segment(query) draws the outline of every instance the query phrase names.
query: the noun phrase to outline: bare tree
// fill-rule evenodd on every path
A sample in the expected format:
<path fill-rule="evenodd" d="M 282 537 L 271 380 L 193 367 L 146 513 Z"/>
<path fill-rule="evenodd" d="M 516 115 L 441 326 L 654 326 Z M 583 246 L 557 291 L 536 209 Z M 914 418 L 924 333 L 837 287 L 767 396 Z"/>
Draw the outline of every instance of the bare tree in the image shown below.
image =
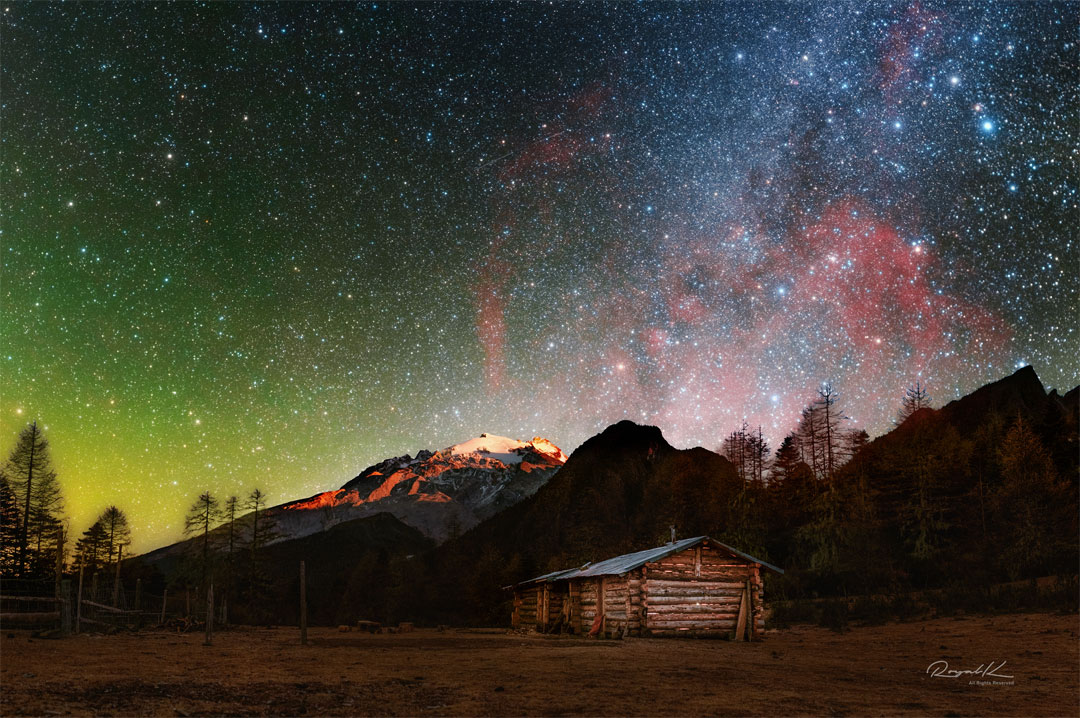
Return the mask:
<path fill-rule="evenodd" d="M 232 562 L 237 535 L 235 522 L 239 503 L 239 499 L 235 496 L 229 496 L 225 502 L 222 516 L 226 526 L 226 542 L 230 566 Z"/>
<path fill-rule="evenodd" d="M 799 424 L 794 435 L 795 445 L 803 462 L 810 466 L 815 477 L 820 480 L 830 479 L 838 468 L 843 464 L 847 454 L 843 448 L 851 438 L 840 426 L 841 422 L 849 420 L 842 412 L 837 405 L 838 394 L 830 383 L 824 383 L 819 390 L 817 398 L 803 410 Z"/>
<path fill-rule="evenodd" d="M 190 536 L 200 536 L 200 557 L 199 564 L 201 587 L 205 589 L 209 572 L 211 555 L 210 546 L 210 532 L 220 518 L 219 501 L 207 491 L 202 493 L 191 507 L 185 519 L 184 534 Z"/>
<path fill-rule="evenodd" d="M 840 437 L 838 427 L 841 419 L 845 419 L 836 406 L 837 395 L 831 384 L 827 382 L 818 390 L 818 398 L 816 402 L 823 415 L 822 430 L 822 436 L 824 443 L 824 473 L 826 478 L 831 478 L 837 466 L 837 448 Z"/>
<path fill-rule="evenodd" d="M 921 380 L 917 380 L 915 385 L 907 388 L 900 408 L 894 423 L 899 426 L 910 416 L 921 409 L 931 407 L 931 399 L 928 395 L 925 387 L 921 386 Z"/>
<path fill-rule="evenodd" d="M 724 439 L 719 453 L 730 461 L 734 466 L 739 479 L 745 483 L 752 482 L 763 483 L 765 470 L 769 453 L 769 447 L 763 436 L 760 425 L 756 432 L 750 430 L 748 423 L 744 421 L 740 430 L 734 431 Z"/>

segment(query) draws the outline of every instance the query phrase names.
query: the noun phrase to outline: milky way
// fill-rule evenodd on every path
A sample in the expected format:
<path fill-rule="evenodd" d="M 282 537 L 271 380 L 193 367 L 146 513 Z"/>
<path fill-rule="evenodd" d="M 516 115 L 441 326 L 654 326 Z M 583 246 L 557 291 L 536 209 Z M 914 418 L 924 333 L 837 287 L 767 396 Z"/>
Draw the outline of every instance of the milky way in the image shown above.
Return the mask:
<path fill-rule="evenodd" d="M 111 501 L 133 515 L 138 549 L 176 538 L 186 504 L 206 487 L 225 495 L 261 486 L 277 502 L 338 486 L 371 462 L 408 451 L 444 447 L 484 431 L 518 437 L 546 436 L 567 450 L 622 417 L 660 426 L 673 445 L 714 447 L 745 419 L 777 444 L 823 381 L 834 384 L 851 425 L 886 432 L 906 386 L 921 380 L 938 405 L 1031 363 L 1048 386 L 1068 389 L 1077 382 L 1077 7 L 1065 4 L 700 4 L 23 4 L 3 7 L 0 433 L 8 442 L 33 417 L 47 425 L 75 531 Z"/>

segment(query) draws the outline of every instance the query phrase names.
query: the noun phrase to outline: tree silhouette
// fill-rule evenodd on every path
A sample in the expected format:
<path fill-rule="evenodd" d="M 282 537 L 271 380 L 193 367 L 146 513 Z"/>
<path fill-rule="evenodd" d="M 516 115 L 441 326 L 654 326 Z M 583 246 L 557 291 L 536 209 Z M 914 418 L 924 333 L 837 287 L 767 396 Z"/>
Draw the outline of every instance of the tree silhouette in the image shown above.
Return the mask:
<path fill-rule="evenodd" d="M 257 488 L 250 493 L 243 507 L 250 511 L 250 529 L 247 539 L 247 548 L 249 552 L 249 573 L 248 596 L 253 614 L 261 617 L 259 604 L 269 591 L 269 579 L 261 564 L 262 550 L 268 543 L 278 537 L 273 521 L 266 513 L 266 494 Z"/>
<path fill-rule="evenodd" d="M 105 547 L 108 539 L 106 530 L 100 517 L 83 533 L 81 538 L 77 540 L 75 548 L 75 563 L 87 569 L 95 570 L 104 564 Z"/>
<path fill-rule="evenodd" d="M 185 519 L 184 533 L 188 536 L 196 536 L 201 537 L 197 543 L 198 551 L 198 567 L 200 578 L 200 586 L 205 590 L 210 569 L 211 555 L 211 543 L 210 532 L 219 519 L 219 502 L 208 490 L 200 495 L 190 509 Z"/>
<path fill-rule="evenodd" d="M 5 476 L 0 475 L 0 575 L 9 576 L 15 572 L 17 565 L 19 540 L 19 511 L 16 496 Z"/>
<path fill-rule="evenodd" d="M 920 409 L 931 407 L 931 399 L 928 395 L 925 387 L 921 386 L 921 380 L 917 380 L 915 385 L 906 389 L 901 405 L 894 423 L 898 425 L 902 424 L 905 420 Z"/>
<path fill-rule="evenodd" d="M 0 469 L 0 475 L 10 484 L 21 507 L 20 526 L 18 541 L 17 571 L 21 575 L 26 575 L 29 567 L 32 563 L 38 572 L 51 572 L 50 565 L 55 567 L 55 561 L 42 558 L 43 553 L 51 556 L 62 514 L 62 498 L 55 474 L 51 467 L 49 445 L 36 421 L 23 429 L 8 459 Z"/>
<path fill-rule="evenodd" d="M 1006 570 L 1014 578 L 1033 575 L 1045 567 L 1056 551 L 1058 543 L 1066 537 L 1058 534 L 1058 528 L 1063 529 L 1062 506 L 1068 505 L 1065 487 L 1058 477 L 1050 456 L 1029 424 L 1020 415 L 1006 433 L 999 452 L 1001 467 L 1001 482 L 995 493 L 994 502 L 999 520 L 1007 532 L 1003 546 L 1003 555 L 1006 560 Z"/>
<path fill-rule="evenodd" d="M 105 563 L 113 563 L 114 555 L 118 556 L 120 547 L 131 545 L 131 532 L 128 520 L 124 512 L 113 505 L 106 508 L 96 521 L 101 524 L 105 534 Z"/>
<path fill-rule="evenodd" d="M 768 463 L 769 447 L 763 436 L 760 425 L 755 433 L 749 429 L 749 425 L 744 420 L 741 429 L 732 432 L 723 442 L 719 452 L 734 465 L 738 476 L 744 483 L 753 482 L 760 484 L 764 482 L 764 474 Z"/>

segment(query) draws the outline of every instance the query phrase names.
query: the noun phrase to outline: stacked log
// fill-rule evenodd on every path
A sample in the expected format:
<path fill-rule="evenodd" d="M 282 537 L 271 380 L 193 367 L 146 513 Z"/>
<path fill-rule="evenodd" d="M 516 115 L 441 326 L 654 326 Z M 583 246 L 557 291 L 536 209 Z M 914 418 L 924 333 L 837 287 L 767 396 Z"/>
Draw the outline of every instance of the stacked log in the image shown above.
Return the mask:
<path fill-rule="evenodd" d="M 764 607 L 760 564 L 753 563 L 718 547 L 705 543 L 662 558 L 621 575 L 590 576 L 561 582 L 523 587 L 515 590 L 513 624 L 517 628 L 540 627 L 544 629 L 556 622 L 562 631 L 565 626 L 575 633 L 588 634 L 594 625 L 607 636 L 653 634 L 733 635 L 739 625 L 740 609 L 743 613 L 743 637 L 760 638 L 764 631 Z"/>
<path fill-rule="evenodd" d="M 521 589 L 519 603 L 516 607 L 517 622 L 515 623 L 515 627 L 528 628 L 534 627 L 537 623 L 537 610 L 538 600 L 540 592 L 538 586 L 532 586 Z"/>
<path fill-rule="evenodd" d="M 696 634 L 723 634 L 735 631 L 738 621 L 741 601 L 749 580 L 754 633 L 758 635 L 765 629 L 760 574 L 757 566 L 734 558 L 717 549 L 704 545 L 668 556 L 646 565 L 644 590 L 647 597 L 647 628 L 652 634 L 660 635 L 692 632 Z"/>
<path fill-rule="evenodd" d="M 581 628 L 583 634 L 587 634 L 593 623 L 597 614 L 597 593 L 599 578 L 587 578 L 577 580 L 580 586 Z"/>

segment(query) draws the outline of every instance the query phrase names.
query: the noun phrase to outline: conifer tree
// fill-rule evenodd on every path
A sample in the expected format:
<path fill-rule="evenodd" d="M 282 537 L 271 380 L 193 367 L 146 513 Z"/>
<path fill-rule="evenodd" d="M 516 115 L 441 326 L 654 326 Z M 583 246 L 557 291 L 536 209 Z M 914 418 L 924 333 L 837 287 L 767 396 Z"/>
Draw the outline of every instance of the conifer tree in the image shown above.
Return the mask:
<path fill-rule="evenodd" d="M 195 544 L 197 552 L 197 565 L 200 578 L 200 585 L 204 590 L 208 583 L 211 559 L 210 532 L 219 519 L 219 501 L 207 490 L 197 498 L 186 516 L 184 534 L 190 536 L 197 536 L 198 540 Z"/>
<path fill-rule="evenodd" d="M 1049 454 L 1027 421 L 1018 415 L 1016 420 L 1006 433 L 1000 448 L 1001 482 L 995 493 L 994 502 L 998 519 L 1006 534 L 1003 549 L 1007 572 L 1014 577 L 1029 576 L 1046 567 L 1066 536 L 1060 534 L 1065 527 L 1062 508 L 1070 503 L 1066 497 L 1065 486 L 1059 479 Z"/>
<path fill-rule="evenodd" d="M 226 527 L 225 544 L 230 565 L 232 566 L 237 537 L 236 522 L 239 499 L 235 496 L 231 496 L 226 499 L 222 513 L 222 517 Z"/>
<path fill-rule="evenodd" d="M 248 496 L 244 506 L 249 512 L 250 529 L 247 538 L 247 548 L 249 552 L 248 597 L 251 604 L 252 615 L 257 619 L 263 618 L 260 605 L 269 590 L 269 579 L 261 564 L 261 554 L 264 546 L 278 536 L 272 519 L 266 515 L 266 495 L 257 487 Z"/>
<path fill-rule="evenodd" d="M 83 534 L 81 538 L 77 540 L 75 548 L 75 564 L 93 571 L 104 565 L 105 547 L 107 540 L 107 532 L 99 517 Z"/>
<path fill-rule="evenodd" d="M 17 568 L 19 529 L 19 511 L 16 496 L 5 476 L 0 475 L 0 576 L 8 577 L 14 574 Z"/>
<path fill-rule="evenodd" d="M 52 573 L 55 568 L 55 560 L 50 561 L 44 557 L 54 555 L 56 533 L 62 517 L 62 498 L 55 473 L 52 469 L 48 442 L 35 421 L 23 429 L 8 459 L 0 469 L 0 474 L 13 490 L 20 509 L 16 564 L 19 575 L 27 575 L 32 564 L 40 572 Z"/>
<path fill-rule="evenodd" d="M 119 555 L 120 547 L 131 545 L 131 532 L 128 520 L 123 511 L 114 506 L 109 506 L 102 513 L 97 520 L 101 525 L 105 535 L 105 563 L 113 563 L 114 557 Z"/>

